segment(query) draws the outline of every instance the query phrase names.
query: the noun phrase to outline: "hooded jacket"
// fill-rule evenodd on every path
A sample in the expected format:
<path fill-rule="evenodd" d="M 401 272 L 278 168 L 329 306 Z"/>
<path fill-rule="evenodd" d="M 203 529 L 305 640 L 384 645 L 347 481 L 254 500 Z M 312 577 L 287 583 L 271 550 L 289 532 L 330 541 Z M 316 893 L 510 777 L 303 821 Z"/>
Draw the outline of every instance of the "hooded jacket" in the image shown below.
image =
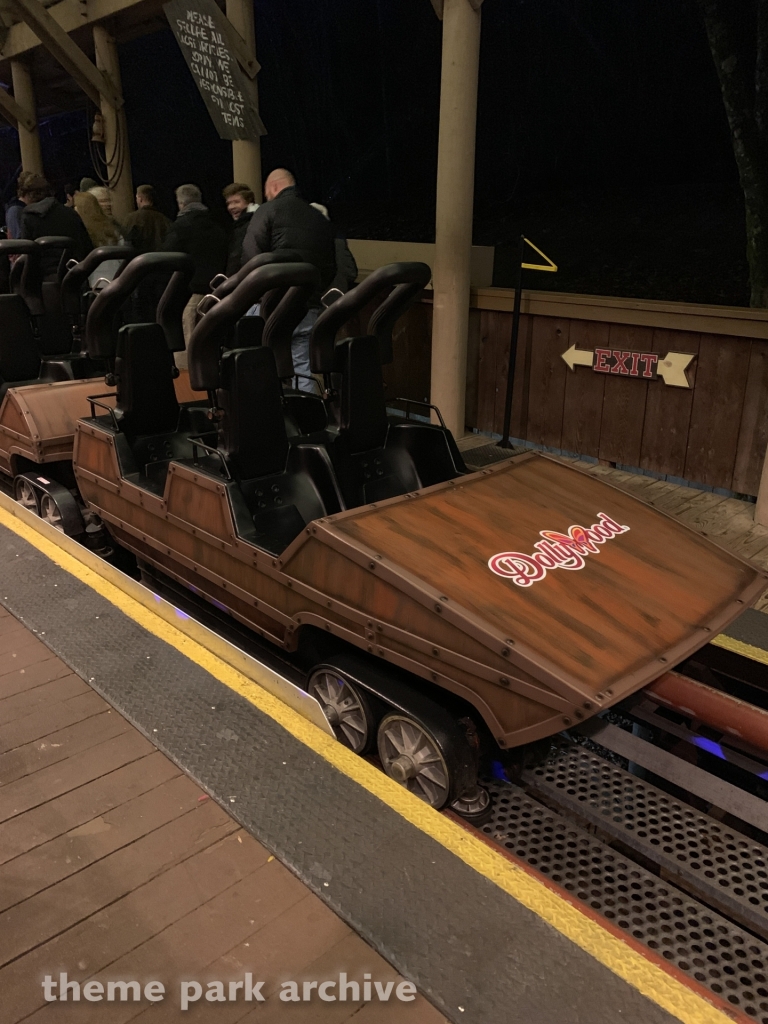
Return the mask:
<path fill-rule="evenodd" d="M 80 262 L 93 248 L 90 237 L 80 216 L 72 209 L 64 206 L 53 197 L 48 197 L 40 201 L 25 206 L 21 214 L 21 238 L 32 240 L 45 236 L 57 235 L 71 238 L 73 242 L 72 256 Z M 49 250 L 43 250 L 41 257 L 42 272 L 45 277 L 50 277 L 56 274 L 61 253 Z"/>

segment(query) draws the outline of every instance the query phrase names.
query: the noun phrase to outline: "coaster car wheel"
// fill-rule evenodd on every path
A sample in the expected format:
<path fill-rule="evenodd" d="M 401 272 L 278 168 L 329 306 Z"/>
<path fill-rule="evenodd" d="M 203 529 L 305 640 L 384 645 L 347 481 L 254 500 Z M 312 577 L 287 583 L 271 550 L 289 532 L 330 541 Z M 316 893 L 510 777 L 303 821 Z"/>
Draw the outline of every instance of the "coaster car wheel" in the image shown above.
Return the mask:
<path fill-rule="evenodd" d="M 39 493 L 25 477 L 21 476 L 15 479 L 14 484 L 14 496 L 16 501 L 24 508 L 36 515 L 40 515 Z"/>
<path fill-rule="evenodd" d="M 67 535 L 75 537 L 83 534 L 85 526 L 81 512 L 77 502 L 70 491 L 60 483 L 37 472 L 25 472 L 17 476 L 14 481 L 14 493 L 16 500 L 29 510 L 40 516 L 50 525 Z"/>
<path fill-rule="evenodd" d="M 363 691 L 340 673 L 324 670 L 314 673 L 310 679 L 308 692 L 318 700 L 338 740 L 359 754 L 366 753 L 373 743 L 375 731 L 375 722 L 369 701 Z"/>
<path fill-rule="evenodd" d="M 429 730 L 415 719 L 401 714 L 390 714 L 383 719 L 378 729 L 378 749 L 383 768 L 387 775 L 434 808 L 441 808 L 448 800 L 452 788 L 448 760 L 438 741 Z"/>

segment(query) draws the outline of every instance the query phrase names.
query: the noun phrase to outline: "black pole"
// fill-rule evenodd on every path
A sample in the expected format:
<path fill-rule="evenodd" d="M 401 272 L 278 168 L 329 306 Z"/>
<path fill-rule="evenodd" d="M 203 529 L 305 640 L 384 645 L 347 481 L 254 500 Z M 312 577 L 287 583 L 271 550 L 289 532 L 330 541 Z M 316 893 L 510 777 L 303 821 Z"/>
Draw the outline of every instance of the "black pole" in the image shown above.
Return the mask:
<path fill-rule="evenodd" d="M 502 437 L 497 446 L 503 448 L 513 448 L 509 438 L 511 422 L 514 380 L 521 309 L 522 278 L 525 249 L 525 237 L 520 235 L 520 247 L 513 313 L 513 319 L 508 368 L 505 407 L 502 433 Z"/>

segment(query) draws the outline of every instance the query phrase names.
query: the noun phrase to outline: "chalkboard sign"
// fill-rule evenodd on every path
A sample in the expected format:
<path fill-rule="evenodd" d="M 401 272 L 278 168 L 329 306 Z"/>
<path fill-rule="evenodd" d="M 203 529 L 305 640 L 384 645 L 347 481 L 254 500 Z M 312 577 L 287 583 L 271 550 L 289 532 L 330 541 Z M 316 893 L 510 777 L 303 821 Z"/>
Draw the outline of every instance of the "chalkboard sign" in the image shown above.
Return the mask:
<path fill-rule="evenodd" d="M 256 90 L 237 62 L 231 25 L 213 0 L 171 0 L 162 7 L 220 137 L 229 140 L 257 139 L 266 132 L 257 110 Z"/>

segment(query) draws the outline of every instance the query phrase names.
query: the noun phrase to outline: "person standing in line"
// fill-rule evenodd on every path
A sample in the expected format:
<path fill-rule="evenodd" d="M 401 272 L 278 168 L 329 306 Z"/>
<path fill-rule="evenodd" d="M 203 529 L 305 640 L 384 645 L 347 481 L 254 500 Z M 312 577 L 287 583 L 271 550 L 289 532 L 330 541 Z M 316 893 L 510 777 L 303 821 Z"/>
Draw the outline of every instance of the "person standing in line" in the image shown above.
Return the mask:
<path fill-rule="evenodd" d="M 74 197 L 74 210 L 82 220 L 87 230 L 94 248 L 105 246 L 116 246 L 122 244 L 123 240 L 110 218 L 106 216 L 95 197 L 89 192 L 77 192 Z M 89 280 L 89 286 L 94 287 L 98 281 L 112 281 L 121 265 L 122 260 L 108 260 L 101 263 L 91 274 Z"/>
<path fill-rule="evenodd" d="M 136 200 L 137 210 L 128 215 L 125 221 L 125 241 L 140 254 L 159 251 L 171 228 L 171 222 L 163 213 L 156 209 L 156 195 L 152 185 L 139 185 L 136 191 Z M 132 295 L 129 302 L 128 322 L 137 323 L 151 323 L 155 321 L 158 304 L 169 279 L 167 274 L 161 273 L 151 274 L 142 280 Z"/>
<path fill-rule="evenodd" d="M 20 237 L 33 240 L 46 235 L 68 236 L 73 242 L 72 256 L 80 262 L 93 248 L 90 237 L 83 222 L 74 209 L 65 206 L 55 199 L 50 185 L 44 177 L 31 173 L 20 175 L 17 194 L 25 207 L 21 215 Z M 58 251 L 45 249 L 41 256 L 41 265 L 44 277 L 56 276 L 60 255 Z"/>
<path fill-rule="evenodd" d="M 253 214 L 258 208 L 254 193 L 248 186 L 241 183 L 233 183 L 224 188 L 222 193 L 228 211 L 234 222 L 230 240 L 227 264 L 225 272 L 228 278 L 239 270 L 241 265 L 242 246 L 247 228 Z"/>
<path fill-rule="evenodd" d="M 334 233 L 334 237 L 336 264 L 336 274 L 331 283 L 328 290 L 329 296 L 323 295 L 323 305 L 327 307 L 353 287 L 357 279 L 359 272 L 354 256 L 350 250 L 344 233 L 335 225 L 331 222 Z M 320 212 L 330 222 L 330 215 L 326 206 L 318 203 L 310 203 L 312 207 Z"/>
<path fill-rule="evenodd" d="M 195 184 L 185 184 L 176 189 L 176 198 L 179 211 L 161 247 L 161 251 L 189 253 L 195 264 L 195 270 L 190 285 L 192 296 L 184 311 L 182 320 L 185 346 L 189 344 L 189 338 L 195 325 L 197 306 L 208 290 L 211 279 L 224 271 L 227 259 L 227 240 L 224 230 L 215 222 L 208 209 L 203 203 L 200 189 Z M 186 368 L 186 352 L 176 354 L 177 367 Z"/>
<path fill-rule="evenodd" d="M 136 200 L 137 210 L 128 215 L 124 224 L 126 241 L 140 253 L 159 251 L 171 227 L 171 222 L 163 213 L 156 209 L 156 195 L 152 185 L 139 185 L 136 191 Z"/>
<path fill-rule="evenodd" d="M 301 197 L 294 177 L 287 169 L 281 168 L 271 172 L 265 183 L 265 203 L 252 215 L 243 243 L 242 264 L 260 253 L 284 251 L 295 253 L 297 260 L 309 262 L 320 270 L 321 284 L 316 294 L 310 297 L 308 312 L 293 334 L 292 347 L 293 364 L 300 390 L 315 392 L 309 361 L 309 337 L 322 307 L 321 298 L 330 285 L 336 273 L 336 261 L 334 235 L 329 221 Z"/>

